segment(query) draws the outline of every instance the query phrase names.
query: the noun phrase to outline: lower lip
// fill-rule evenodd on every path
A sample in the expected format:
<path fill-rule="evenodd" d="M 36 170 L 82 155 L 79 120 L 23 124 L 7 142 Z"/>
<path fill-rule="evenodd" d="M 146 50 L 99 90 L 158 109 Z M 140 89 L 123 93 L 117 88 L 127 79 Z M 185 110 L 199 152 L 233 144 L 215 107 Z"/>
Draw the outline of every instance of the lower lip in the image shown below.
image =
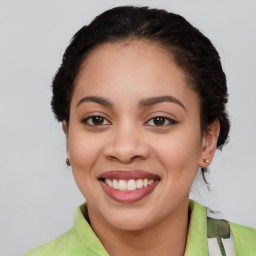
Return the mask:
<path fill-rule="evenodd" d="M 143 187 L 143 188 L 131 191 L 123 191 L 112 188 L 107 185 L 102 181 L 100 181 L 101 184 L 106 194 L 107 194 L 113 199 L 119 202 L 126 203 L 130 203 L 138 201 L 149 195 L 155 188 L 158 185 L 159 181 L 157 180 L 152 184 L 146 187 Z"/>

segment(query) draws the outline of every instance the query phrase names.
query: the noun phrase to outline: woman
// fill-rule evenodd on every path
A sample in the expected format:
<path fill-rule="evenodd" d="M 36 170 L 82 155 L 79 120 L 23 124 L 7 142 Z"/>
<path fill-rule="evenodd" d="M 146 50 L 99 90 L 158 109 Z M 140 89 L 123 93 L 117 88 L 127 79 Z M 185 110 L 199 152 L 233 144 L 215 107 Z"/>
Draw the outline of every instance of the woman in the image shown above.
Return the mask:
<path fill-rule="evenodd" d="M 89 25 L 82 28 L 76 33 L 64 55 L 62 64 L 53 81 L 52 109 L 58 121 L 62 122 L 67 139 L 67 165 L 71 166 L 75 180 L 87 203 L 79 207 L 76 213 L 74 227 L 62 236 L 35 249 L 26 255 L 168 255 L 256 255 L 256 230 L 224 221 L 207 220 L 205 208 L 193 201 L 189 201 L 189 192 L 199 167 L 205 173 L 214 156 L 216 148 L 221 148 L 226 142 L 229 131 L 229 122 L 225 106 L 227 102 L 226 78 L 221 66 L 219 55 L 209 40 L 182 17 L 162 10 L 150 9 L 146 7 L 118 7 L 105 12 L 97 17 Z"/>

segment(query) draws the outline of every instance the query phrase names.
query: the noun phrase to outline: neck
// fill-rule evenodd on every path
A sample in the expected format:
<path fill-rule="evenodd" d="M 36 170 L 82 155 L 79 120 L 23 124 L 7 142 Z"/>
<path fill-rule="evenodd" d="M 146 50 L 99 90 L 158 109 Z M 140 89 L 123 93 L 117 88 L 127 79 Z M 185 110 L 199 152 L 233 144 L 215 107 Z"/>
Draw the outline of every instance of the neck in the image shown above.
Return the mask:
<path fill-rule="evenodd" d="M 167 256 L 179 256 L 184 255 L 185 251 L 189 220 L 188 219 L 188 201 L 180 206 L 178 210 L 160 222 L 143 230 L 133 231 L 122 230 L 107 226 L 94 216 L 90 216 L 90 211 L 89 213 L 91 226 L 99 239 L 109 254 L 111 256 L 139 256 L 144 255 L 151 256 L 156 255 Z"/>

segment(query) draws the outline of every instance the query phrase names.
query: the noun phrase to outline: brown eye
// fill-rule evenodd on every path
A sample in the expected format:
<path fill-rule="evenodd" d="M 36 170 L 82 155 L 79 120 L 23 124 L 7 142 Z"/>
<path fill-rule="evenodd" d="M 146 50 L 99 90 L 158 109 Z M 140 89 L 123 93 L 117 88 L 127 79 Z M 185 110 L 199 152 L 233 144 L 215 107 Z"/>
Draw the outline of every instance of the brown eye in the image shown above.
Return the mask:
<path fill-rule="evenodd" d="M 177 123 L 176 121 L 170 118 L 158 116 L 156 117 L 155 117 L 151 119 L 147 122 L 147 125 L 152 126 L 159 126 L 157 127 L 172 125 Z"/>
<path fill-rule="evenodd" d="M 93 124 L 95 125 L 99 125 L 103 124 L 104 120 L 102 117 L 94 116 L 96 117 L 92 117 L 91 119 Z"/>
<path fill-rule="evenodd" d="M 88 124 L 86 125 L 95 126 L 107 125 L 111 123 L 107 120 L 107 119 L 100 116 L 93 116 L 86 118 L 83 120 L 82 121 L 82 122 Z"/>
<path fill-rule="evenodd" d="M 159 126 L 164 125 L 166 120 L 164 119 L 166 118 L 161 117 L 157 117 L 153 119 L 153 123 L 157 126 Z"/>

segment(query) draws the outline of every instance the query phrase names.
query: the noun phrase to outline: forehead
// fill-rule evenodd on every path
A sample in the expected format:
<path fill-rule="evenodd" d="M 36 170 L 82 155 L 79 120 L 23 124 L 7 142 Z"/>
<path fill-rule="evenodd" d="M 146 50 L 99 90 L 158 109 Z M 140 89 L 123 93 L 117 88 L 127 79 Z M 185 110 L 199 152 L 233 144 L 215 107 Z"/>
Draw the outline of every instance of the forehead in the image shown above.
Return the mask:
<path fill-rule="evenodd" d="M 134 102 L 140 98 L 151 97 L 169 94 L 182 100 L 187 104 L 198 104 L 197 94 L 191 90 L 187 83 L 186 76 L 183 70 L 177 66 L 172 55 L 163 47 L 158 44 L 145 41 L 129 41 L 120 43 L 106 43 L 94 49 L 87 57 L 83 64 L 81 65 L 79 73 L 75 82 L 75 88 L 72 100 L 78 101 L 82 97 L 94 95 L 104 97 L 113 97 L 118 96 L 118 100 L 122 99 L 122 103 L 129 101 Z"/>

